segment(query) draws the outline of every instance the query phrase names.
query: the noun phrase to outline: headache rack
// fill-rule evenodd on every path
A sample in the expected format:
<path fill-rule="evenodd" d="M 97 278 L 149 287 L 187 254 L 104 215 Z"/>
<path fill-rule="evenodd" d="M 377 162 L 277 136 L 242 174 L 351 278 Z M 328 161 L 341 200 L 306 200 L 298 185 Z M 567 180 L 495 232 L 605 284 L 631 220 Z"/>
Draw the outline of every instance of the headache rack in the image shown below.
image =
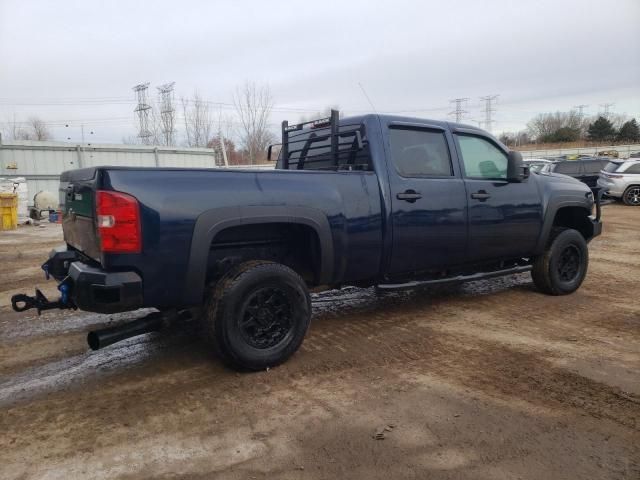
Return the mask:
<path fill-rule="evenodd" d="M 357 163 L 359 153 L 363 151 L 365 144 L 361 125 L 350 125 L 341 130 L 339 123 L 339 111 L 332 109 L 329 117 L 309 121 L 290 125 L 286 120 L 282 122 L 282 143 L 270 145 L 268 149 L 268 157 L 271 161 L 272 146 L 281 146 L 278 162 L 278 168 L 285 169 L 294 168 L 300 170 L 306 169 L 323 170 L 344 170 L 362 169 L 369 166 L 368 158 L 365 164 Z M 330 133 L 322 133 L 322 131 L 328 128 Z M 319 163 L 323 163 L 323 166 L 312 166 Z"/>

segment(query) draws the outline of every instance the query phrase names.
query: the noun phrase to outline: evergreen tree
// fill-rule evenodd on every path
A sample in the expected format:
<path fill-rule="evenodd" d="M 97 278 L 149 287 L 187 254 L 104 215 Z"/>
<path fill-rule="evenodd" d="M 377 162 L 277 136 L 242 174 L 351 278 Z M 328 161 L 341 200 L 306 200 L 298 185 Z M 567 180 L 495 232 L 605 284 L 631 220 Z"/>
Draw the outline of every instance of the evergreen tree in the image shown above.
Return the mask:
<path fill-rule="evenodd" d="M 638 124 L 635 119 L 626 122 L 622 125 L 618 134 L 618 140 L 622 141 L 635 142 L 640 141 L 640 128 Z"/>
<path fill-rule="evenodd" d="M 606 118 L 600 115 L 596 121 L 589 125 L 588 130 L 588 136 L 589 140 L 598 141 L 612 140 L 616 133 L 614 128 L 611 122 Z"/>

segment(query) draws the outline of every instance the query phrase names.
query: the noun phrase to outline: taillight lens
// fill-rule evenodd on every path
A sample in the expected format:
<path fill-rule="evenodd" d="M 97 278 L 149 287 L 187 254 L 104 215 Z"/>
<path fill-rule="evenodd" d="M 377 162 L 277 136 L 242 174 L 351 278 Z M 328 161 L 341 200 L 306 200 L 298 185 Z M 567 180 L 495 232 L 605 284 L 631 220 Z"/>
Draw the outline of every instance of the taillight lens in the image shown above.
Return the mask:
<path fill-rule="evenodd" d="M 141 253 L 141 235 L 139 205 L 137 200 L 133 196 L 119 192 L 107 191 L 97 191 L 96 202 L 97 226 L 102 252 L 109 253 Z"/>
<path fill-rule="evenodd" d="M 605 176 L 608 178 L 623 178 L 623 175 L 615 174 L 605 173 Z"/>

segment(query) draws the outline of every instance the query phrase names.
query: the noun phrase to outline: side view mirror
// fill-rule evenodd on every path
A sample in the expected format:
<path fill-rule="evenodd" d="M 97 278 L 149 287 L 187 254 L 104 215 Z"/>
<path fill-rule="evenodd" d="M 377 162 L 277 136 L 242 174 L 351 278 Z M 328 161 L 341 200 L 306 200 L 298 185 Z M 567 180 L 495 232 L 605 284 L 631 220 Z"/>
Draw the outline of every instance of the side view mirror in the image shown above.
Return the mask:
<path fill-rule="evenodd" d="M 522 156 L 520 152 L 511 150 L 508 155 L 507 180 L 511 182 L 521 182 L 529 177 L 529 168 L 523 164 Z"/>

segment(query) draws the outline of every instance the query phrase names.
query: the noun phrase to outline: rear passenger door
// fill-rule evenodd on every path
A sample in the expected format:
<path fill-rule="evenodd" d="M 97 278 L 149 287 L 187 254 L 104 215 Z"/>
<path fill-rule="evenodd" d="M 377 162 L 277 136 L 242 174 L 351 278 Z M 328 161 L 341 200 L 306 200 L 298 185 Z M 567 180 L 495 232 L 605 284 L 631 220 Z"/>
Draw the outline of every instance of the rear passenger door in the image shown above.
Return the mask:
<path fill-rule="evenodd" d="M 393 241 L 392 250 L 388 272 L 392 275 L 410 274 L 416 272 L 435 270 L 464 263 L 466 252 L 466 198 L 464 186 L 459 170 L 453 164 L 450 149 L 450 134 L 440 127 L 420 124 L 392 124 L 387 131 L 389 159 L 387 164 L 391 193 Z"/>

